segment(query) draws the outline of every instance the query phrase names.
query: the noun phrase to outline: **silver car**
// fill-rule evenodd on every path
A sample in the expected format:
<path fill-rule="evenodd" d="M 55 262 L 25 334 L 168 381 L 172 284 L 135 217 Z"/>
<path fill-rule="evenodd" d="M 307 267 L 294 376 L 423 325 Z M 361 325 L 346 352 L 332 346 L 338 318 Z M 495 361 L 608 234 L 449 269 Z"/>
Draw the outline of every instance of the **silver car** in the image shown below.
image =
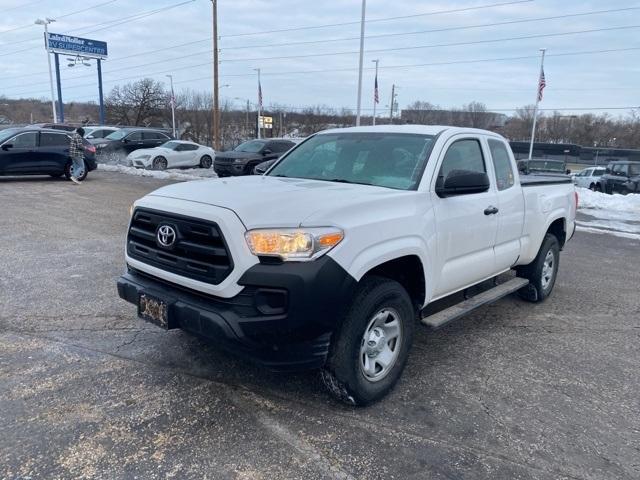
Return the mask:
<path fill-rule="evenodd" d="M 584 188 L 588 188 L 594 191 L 598 190 L 598 180 L 605 172 L 605 167 L 590 167 L 582 170 L 573 176 L 573 181 L 576 186 Z"/>

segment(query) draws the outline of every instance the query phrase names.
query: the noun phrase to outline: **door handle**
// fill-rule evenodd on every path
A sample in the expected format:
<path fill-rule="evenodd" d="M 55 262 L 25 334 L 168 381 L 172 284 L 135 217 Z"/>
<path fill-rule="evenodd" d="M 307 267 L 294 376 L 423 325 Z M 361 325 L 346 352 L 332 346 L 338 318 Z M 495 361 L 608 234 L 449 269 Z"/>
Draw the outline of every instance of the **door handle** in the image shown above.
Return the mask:
<path fill-rule="evenodd" d="M 484 210 L 484 214 L 488 216 L 489 215 L 497 214 L 499 210 L 498 208 L 493 206 L 489 206 Z"/>

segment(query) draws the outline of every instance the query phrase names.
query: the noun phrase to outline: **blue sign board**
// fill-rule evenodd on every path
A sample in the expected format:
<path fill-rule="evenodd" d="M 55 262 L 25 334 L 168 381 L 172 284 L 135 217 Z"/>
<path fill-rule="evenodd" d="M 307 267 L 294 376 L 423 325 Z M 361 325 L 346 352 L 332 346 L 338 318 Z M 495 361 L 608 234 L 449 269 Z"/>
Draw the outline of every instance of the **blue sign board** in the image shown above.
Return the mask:
<path fill-rule="evenodd" d="M 61 34 L 49 33 L 45 40 L 47 49 L 56 53 L 75 55 L 79 55 L 84 57 L 93 58 L 106 59 L 108 54 L 106 42 L 76 37 Z"/>

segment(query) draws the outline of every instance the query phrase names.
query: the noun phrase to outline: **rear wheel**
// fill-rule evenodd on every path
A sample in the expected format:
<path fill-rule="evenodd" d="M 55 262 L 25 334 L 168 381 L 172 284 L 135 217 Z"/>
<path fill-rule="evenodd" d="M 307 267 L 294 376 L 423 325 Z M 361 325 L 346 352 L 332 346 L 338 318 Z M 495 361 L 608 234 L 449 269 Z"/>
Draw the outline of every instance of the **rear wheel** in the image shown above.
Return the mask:
<path fill-rule="evenodd" d="M 159 156 L 153 159 L 152 165 L 154 170 L 164 170 L 167 168 L 168 164 L 167 160 L 165 157 Z"/>
<path fill-rule="evenodd" d="M 212 158 L 208 155 L 204 155 L 200 160 L 200 167 L 206 169 L 207 169 L 211 168 L 213 161 L 212 163 Z"/>
<path fill-rule="evenodd" d="M 589 189 L 593 191 L 597 191 L 597 185 L 595 183 L 591 183 L 589 187 Z"/>
<path fill-rule="evenodd" d="M 517 275 L 530 281 L 529 285 L 525 287 L 518 292 L 521 297 L 528 301 L 536 303 L 544 301 L 551 293 L 554 287 L 557 275 L 559 264 L 560 245 L 556 236 L 551 234 L 546 234 L 539 251 L 533 262 L 528 265 L 517 268 Z"/>
<path fill-rule="evenodd" d="M 65 176 L 67 180 L 70 180 L 73 175 L 73 164 L 70 160 L 65 166 L 64 172 L 64 176 Z M 84 166 L 83 173 L 81 176 L 76 176 L 76 177 L 79 181 L 83 181 L 86 179 L 88 172 L 86 165 L 86 164 L 83 159 Z"/>
<path fill-rule="evenodd" d="M 406 363 L 412 341 L 416 317 L 416 313 L 407 291 L 396 281 L 381 277 L 372 276 L 362 280 L 344 319 L 342 326 L 334 336 L 326 366 L 322 371 L 322 378 L 329 392 L 337 399 L 352 405 L 367 405 L 384 397 L 393 387 L 400 377 Z"/>
<path fill-rule="evenodd" d="M 602 192 L 602 188 L 600 184 L 595 184 L 594 189 L 595 192 Z"/>

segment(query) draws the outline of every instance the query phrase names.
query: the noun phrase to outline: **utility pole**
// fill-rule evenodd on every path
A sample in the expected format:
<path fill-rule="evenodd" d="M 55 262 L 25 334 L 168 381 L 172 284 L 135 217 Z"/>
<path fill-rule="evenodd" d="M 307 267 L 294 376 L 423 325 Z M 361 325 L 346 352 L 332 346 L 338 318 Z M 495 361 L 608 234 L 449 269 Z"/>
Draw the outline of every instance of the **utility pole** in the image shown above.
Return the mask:
<path fill-rule="evenodd" d="M 536 99 L 534 112 L 532 129 L 528 160 L 531 160 L 532 158 L 535 136 L 538 112 L 539 103 L 541 99 L 540 83 L 544 70 L 544 61 L 546 49 L 540 49 L 541 53 L 541 61 L 540 72 L 536 89 Z"/>
<path fill-rule="evenodd" d="M 219 99 L 218 74 L 219 61 L 218 54 L 218 42 L 217 19 L 217 0 L 211 0 L 212 4 L 213 26 L 213 131 L 214 147 L 217 152 L 221 149 L 220 140 L 220 122 Z"/>
<path fill-rule="evenodd" d="M 257 69 L 253 69 L 257 71 L 258 79 L 258 101 L 257 124 L 257 138 L 260 139 L 261 137 L 261 128 L 260 124 L 262 113 L 262 100 L 261 79 L 260 77 L 261 73 L 261 69 L 259 68 Z"/>
<path fill-rule="evenodd" d="M 172 133 L 174 138 L 178 138 L 176 136 L 176 131 L 175 110 L 175 99 L 172 75 L 166 75 L 170 80 L 170 85 L 171 97 L 170 101 L 172 114 Z"/>
<path fill-rule="evenodd" d="M 55 20 L 47 17 L 43 20 L 38 18 L 35 22 L 35 24 L 40 25 L 44 25 L 45 41 L 45 48 L 47 53 L 47 57 L 49 74 L 51 96 L 51 100 L 53 120 L 54 123 L 57 123 L 57 118 L 55 102 L 54 91 L 53 78 L 51 66 L 50 50 L 48 44 L 48 24 L 55 22 Z"/>
<path fill-rule="evenodd" d="M 394 109 L 396 96 L 395 89 L 396 88 L 395 84 L 392 84 L 392 89 L 390 105 L 390 124 L 393 124 Z"/>
<path fill-rule="evenodd" d="M 376 110 L 377 104 L 379 101 L 378 77 L 378 75 L 379 59 L 376 59 L 371 61 L 375 63 L 375 76 L 374 93 L 373 112 L 373 116 L 372 125 L 375 126 L 376 124 Z"/>
<path fill-rule="evenodd" d="M 361 109 L 362 91 L 363 67 L 364 45 L 365 28 L 366 8 L 366 0 L 362 0 L 361 27 L 360 39 L 359 62 L 358 87 L 357 99 L 357 103 L 356 126 L 360 126 Z"/>

